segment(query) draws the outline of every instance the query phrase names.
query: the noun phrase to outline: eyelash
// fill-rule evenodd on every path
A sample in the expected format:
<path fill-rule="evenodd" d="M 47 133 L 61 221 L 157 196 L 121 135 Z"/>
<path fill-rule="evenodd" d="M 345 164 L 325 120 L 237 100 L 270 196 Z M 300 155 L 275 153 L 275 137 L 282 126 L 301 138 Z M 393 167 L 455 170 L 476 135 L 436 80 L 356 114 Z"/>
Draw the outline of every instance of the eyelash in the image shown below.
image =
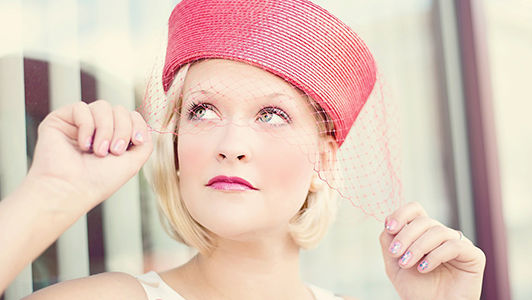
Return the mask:
<path fill-rule="evenodd" d="M 187 107 L 186 112 L 187 110 L 187 116 L 186 114 L 187 120 L 189 120 L 190 121 L 194 119 L 194 115 L 198 109 L 202 108 L 211 110 L 217 113 L 217 110 L 215 106 L 209 103 L 205 102 L 191 102 Z"/>
<path fill-rule="evenodd" d="M 215 106 L 207 102 L 191 102 L 187 107 L 186 112 L 187 110 L 187 120 L 192 121 L 194 117 L 195 112 L 200 108 L 207 109 L 211 110 L 217 113 L 217 110 Z M 258 114 L 260 116 L 263 111 L 269 114 L 274 114 L 279 116 L 289 124 L 293 123 L 292 122 L 290 115 L 282 109 L 278 107 L 272 106 L 265 106 L 267 107 L 262 107 Z"/>
<path fill-rule="evenodd" d="M 283 110 L 283 109 L 273 106 L 266 106 L 268 107 L 263 107 L 259 113 L 259 116 L 264 110 L 264 112 L 277 115 L 283 119 L 289 124 L 293 123 L 292 122 L 290 115 Z"/>

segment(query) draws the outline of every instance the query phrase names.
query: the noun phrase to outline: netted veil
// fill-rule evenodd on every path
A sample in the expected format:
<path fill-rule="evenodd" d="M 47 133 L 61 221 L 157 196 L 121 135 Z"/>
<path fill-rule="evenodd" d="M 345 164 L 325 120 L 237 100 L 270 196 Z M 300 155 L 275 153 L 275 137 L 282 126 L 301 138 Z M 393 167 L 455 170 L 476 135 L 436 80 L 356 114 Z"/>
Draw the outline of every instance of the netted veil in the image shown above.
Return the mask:
<path fill-rule="evenodd" d="M 196 135 L 230 126 L 254 129 L 259 137 L 299 148 L 308 158 L 320 180 L 341 197 L 380 221 L 403 202 L 400 175 L 400 155 L 397 111 L 383 90 L 376 62 L 367 46 L 354 31 L 326 10 L 307 0 L 183 0 L 176 6 L 169 20 L 168 44 L 163 66 L 155 69 L 147 88 L 143 105 L 139 108 L 151 129 L 159 134 Z M 247 65 L 282 80 L 293 89 L 294 94 L 282 93 L 266 81 L 252 81 L 254 73 L 225 76 L 198 74 L 194 69 L 197 64 L 218 64 L 216 70 L 226 61 Z M 328 136 L 336 142 L 337 149 L 323 150 L 319 142 Z M 296 119 L 300 116 L 311 115 L 313 122 L 303 124 Z M 187 78 L 192 73 L 205 81 L 191 83 Z M 232 106 L 243 112 L 232 118 L 227 117 L 228 112 L 233 113 Z M 228 67 L 227 74 L 240 71 L 239 67 Z M 334 155 L 322 155 L 324 151 L 334 151 Z M 238 83 L 245 77 L 246 86 Z M 250 111 L 257 112 L 252 116 L 245 114 Z"/>

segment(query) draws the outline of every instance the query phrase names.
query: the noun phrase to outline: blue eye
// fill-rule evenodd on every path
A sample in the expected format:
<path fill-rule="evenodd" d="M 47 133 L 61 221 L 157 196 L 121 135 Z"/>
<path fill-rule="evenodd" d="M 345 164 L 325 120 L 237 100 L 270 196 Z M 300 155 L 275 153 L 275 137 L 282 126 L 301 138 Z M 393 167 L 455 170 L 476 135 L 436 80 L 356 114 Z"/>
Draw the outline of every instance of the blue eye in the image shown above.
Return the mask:
<path fill-rule="evenodd" d="M 275 107 L 266 107 L 262 108 L 258 115 L 257 119 L 259 122 L 277 126 L 282 125 L 289 124 L 291 123 L 291 119 L 289 115 L 283 110 L 279 108 Z"/>
<path fill-rule="evenodd" d="M 274 115 L 270 113 L 266 112 L 263 112 L 263 113 L 259 115 L 259 121 L 263 122 L 264 123 L 270 122 L 272 119 Z"/>
<path fill-rule="evenodd" d="M 212 104 L 206 103 L 192 103 L 189 106 L 188 110 L 187 108 L 187 118 L 189 121 L 208 120 L 218 119 L 220 118 L 216 111 L 216 109 Z"/>

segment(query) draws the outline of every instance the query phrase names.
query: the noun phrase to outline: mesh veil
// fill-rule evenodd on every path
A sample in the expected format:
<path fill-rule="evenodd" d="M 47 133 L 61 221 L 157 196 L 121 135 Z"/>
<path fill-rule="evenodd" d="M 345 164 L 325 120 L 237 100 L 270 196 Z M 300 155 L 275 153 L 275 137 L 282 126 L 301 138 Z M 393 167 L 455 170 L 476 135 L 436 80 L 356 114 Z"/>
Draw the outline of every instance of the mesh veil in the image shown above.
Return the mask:
<path fill-rule="evenodd" d="M 400 174 L 400 156 L 397 111 L 383 89 L 373 57 L 364 43 L 350 28 L 322 8 L 306 0 L 183 0 L 174 10 L 169 21 L 168 45 L 164 63 L 155 67 L 147 87 L 141 111 L 151 129 L 161 134 L 187 135 L 202 138 L 224 135 L 229 131 L 242 138 L 241 142 L 264 146 L 273 145 L 271 151 L 285 147 L 296 147 L 309 161 L 319 179 L 340 196 L 380 221 L 403 202 Z M 325 140 L 334 140 L 338 148 L 325 144 Z"/>

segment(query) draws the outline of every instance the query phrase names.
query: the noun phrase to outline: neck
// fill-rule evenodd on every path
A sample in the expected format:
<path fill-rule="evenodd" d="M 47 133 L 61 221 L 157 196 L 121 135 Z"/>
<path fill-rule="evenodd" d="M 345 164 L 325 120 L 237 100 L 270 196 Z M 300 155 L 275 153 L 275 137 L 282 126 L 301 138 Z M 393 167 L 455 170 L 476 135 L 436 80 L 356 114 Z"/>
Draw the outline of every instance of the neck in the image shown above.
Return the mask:
<path fill-rule="evenodd" d="M 210 254 L 199 254 L 185 265 L 177 270 L 182 275 L 180 280 L 187 283 L 188 289 L 184 287 L 178 287 L 179 292 L 184 291 L 182 295 L 187 299 L 306 299 L 312 299 L 311 294 L 301 280 L 299 273 L 299 247 L 288 237 L 281 242 L 275 243 L 267 243 L 261 242 L 247 243 L 224 240 L 218 240 L 217 246 Z"/>

